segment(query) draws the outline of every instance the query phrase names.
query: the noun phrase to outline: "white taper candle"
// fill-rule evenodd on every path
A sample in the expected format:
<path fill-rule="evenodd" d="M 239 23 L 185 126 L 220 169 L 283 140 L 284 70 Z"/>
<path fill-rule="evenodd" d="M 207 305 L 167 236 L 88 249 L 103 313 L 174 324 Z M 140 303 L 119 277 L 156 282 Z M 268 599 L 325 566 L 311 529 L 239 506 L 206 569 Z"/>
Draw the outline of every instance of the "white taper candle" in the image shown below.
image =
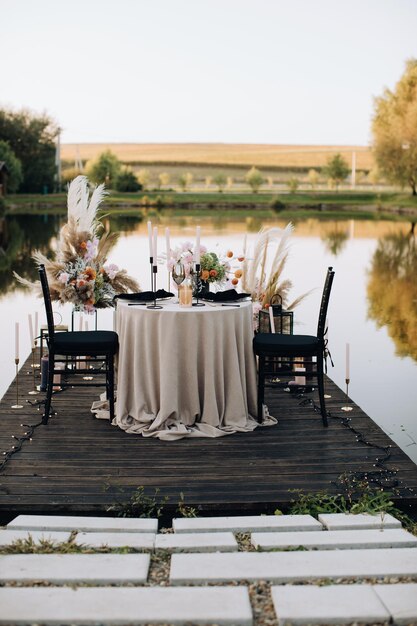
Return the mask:
<path fill-rule="evenodd" d="M 16 322 L 15 325 L 15 359 L 18 360 L 19 358 L 19 322 Z"/>
<path fill-rule="evenodd" d="M 39 327 L 38 322 L 38 312 L 35 312 L 34 319 L 34 339 L 36 343 L 36 339 L 38 336 L 38 331 Z"/>
<path fill-rule="evenodd" d="M 196 240 L 195 249 L 194 260 L 196 264 L 200 264 L 200 243 L 201 227 L 197 225 L 196 230 Z"/>
<path fill-rule="evenodd" d="M 157 245 L 158 229 L 159 228 L 155 227 L 153 229 L 153 255 L 152 253 L 153 259 L 153 265 L 156 266 L 157 264 Z"/>
<path fill-rule="evenodd" d="M 28 317 L 29 331 L 30 336 L 31 350 L 34 345 L 33 325 L 32 320 L 32 315 L 28 313 Z"/>
<path fill-rule="evenodd" d="M 152 231 L 152 225 L 151 221 L 148 221 L 147 224 L 148 231 L 149 249 L 149 256 L 152 257 L 153 255 L 153 250 Z"/>
<path fill-rule="evenodd" d="M 170 231 L 169 227 L 166 227 L 165 231 L 166 243 L 166 248 L 167 262 L 169 261 L 170 255 Z"/>
<path fill-rule="evenodd" d="M 346 343 L 346 372 L 345 379 L 348 380 L 350 379 L 350 344 L 348 343 Z"/>

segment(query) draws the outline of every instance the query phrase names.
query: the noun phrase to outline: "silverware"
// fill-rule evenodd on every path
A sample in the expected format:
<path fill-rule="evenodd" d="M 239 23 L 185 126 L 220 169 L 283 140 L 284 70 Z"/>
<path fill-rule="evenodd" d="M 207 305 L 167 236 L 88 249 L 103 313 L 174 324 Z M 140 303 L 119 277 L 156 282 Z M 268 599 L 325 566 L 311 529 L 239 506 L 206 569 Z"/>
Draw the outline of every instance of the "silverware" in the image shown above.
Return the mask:
<path fill-rule="evenodd" d="M 235 307 L 239 308 L 241 306 L 238 304 L 226 304 L 224 303 L 220 306 L 229 307 Z"/>

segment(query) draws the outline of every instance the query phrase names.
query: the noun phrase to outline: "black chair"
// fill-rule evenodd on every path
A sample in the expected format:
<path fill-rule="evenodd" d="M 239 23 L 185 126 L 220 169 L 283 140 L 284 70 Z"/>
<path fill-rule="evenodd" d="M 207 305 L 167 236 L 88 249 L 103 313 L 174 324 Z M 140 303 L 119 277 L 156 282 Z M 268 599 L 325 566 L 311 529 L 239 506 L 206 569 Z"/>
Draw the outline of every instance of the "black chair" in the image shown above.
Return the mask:
<path fill-rule="evenodd" d="M 60 374 L 66 378 L 69 374 L 75 374 L 82 377 L 82 374 L 96 374 L 105 373 L 105 383 L 101 382 L 87 383 L 72 383 L 61 382 L 59 387 L 68 386 L 75 387 L 100 386 L 105 385 L 107 398 L 109 402 L 110 414 L 110 419 L 114 419 L 114 357 L 118 350 L 118 334 L 112 331 L 106 331 L 54 332 L 53 314 L 48 281 L 44 265 L 40 265 L 39 273 L 45 305 L 48 330 L 47 341 L 49 356 L 47 388 L 45 404 L 45 410 L 42 420 L 44 424 L 48 423 L 51 407 L 54 374 Z M 103 367 L 90 369 L 80 369 L 75 367 L 76 363 L 75 358 L 80 357 L 90 357 L 101 362 Z M 64 361 L 66 365 L 65 369 L 56 369 L 55 364 Z"/>
<path fill-rule="evenodd" d="M 258 422 L 262 421 L 265 381 L 265 376 L 273 374 L 268 369 L 267 364 L 273 363 L 275 359 L 280 359 L 279 376 L 294 374 L 293 366 L 304 362 L 304 358 L 311 359 L 316 356 L 315 371 L 313 363 L 306 373 L 306 377 L 317 376 L 321 415 L 324 426 L 328 427 L 327 415 L 325 406 L 323 361 L 325 357 L 326 345 L 325 335 L 326 331 L 325 325 L 329 301 L 334 275 L 333 267 L 329 267 L 327 273 L 322 296 L 318 322 L 317 336 L 265 333 L 258 333 L 253 339 L 253 349 L 258 358 L 258 395 L 257 400 Z M 274 375 L 277 376 L 276 369 Z"/>

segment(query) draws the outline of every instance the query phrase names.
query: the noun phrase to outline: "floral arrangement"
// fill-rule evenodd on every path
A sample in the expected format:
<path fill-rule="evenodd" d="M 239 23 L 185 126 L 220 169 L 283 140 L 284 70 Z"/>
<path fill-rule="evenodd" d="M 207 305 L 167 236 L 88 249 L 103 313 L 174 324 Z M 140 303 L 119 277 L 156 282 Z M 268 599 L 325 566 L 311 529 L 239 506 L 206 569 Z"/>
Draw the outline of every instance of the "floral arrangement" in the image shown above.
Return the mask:
<path fill-rule="evenodd" d="M 215 252 L 209 252 L 205 246 L 200 245 L 200 274 L 201 280 L 209 283 L 213 283 L 224 288 L 238 285 L 239 281 L 243 274 L 241 269 L 234 270 L 232 266 L 233 262 L 237 260 L 240 262 L 244 261 L 244 256 L 235 257 L 232 251 L 229 250 L 225 255 Z M 187 241 L 171 251 L 170 257 L 168 260 L 168 268 L 171 272 L 176 263 L 183 263 L 186 276 L 191 276 L 194 272 L 194 261 L 195 247 L 192 243 Z"/>
<path fill-rule="evenodd" d="M 128 276 L 125 270 L 119 269 L 116 265 L 107 263 L 108 254 L 118 238 L 118 234 L 105 232 L 100 238 L 97 234 L 102 226 L 96 216 L 97 210 L 106 193 L 103 185 L 99 185 L 90 196 L 87 177 L 79 176 L 69 184 L 67 201 L 68 207 L 68 221 L 61 229 L 57 249 L 56 260 L 50 260 L 38 251 L 33 257 L 38 264 L 43 264 L 46 270 L 50 289 L 51 299 L 63 303 L 70 303 L 79 310 L 88 313 L 93 313 L 96 309 L 113 306 L 114 296 L 129 291 L 139 291 L 139 286 L 136 280 Z M 20 281 L 32 287 L 35 286 L 18 277 Z"/>

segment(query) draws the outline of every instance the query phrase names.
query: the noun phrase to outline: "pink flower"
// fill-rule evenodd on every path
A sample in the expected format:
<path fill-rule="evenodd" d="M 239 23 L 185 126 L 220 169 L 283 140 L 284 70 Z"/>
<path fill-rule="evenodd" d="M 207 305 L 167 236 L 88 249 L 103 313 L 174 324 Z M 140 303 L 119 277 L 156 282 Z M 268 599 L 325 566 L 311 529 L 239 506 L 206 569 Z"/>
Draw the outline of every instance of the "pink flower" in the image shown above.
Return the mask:
<path fill-rule="evenodd" d="M 111 265 L 105 266 L 103 268 L 111 280 L 113 280 L 118 272 L 119 272 L 119 270 L 118 266 L 114 264 L 109 264 Z"/>
<path fill-rule="evenodd" d="M 64 284 L 67 284 L 70 277 L 68 273 L 62 271 L 58 277 L 58 281 Z"/>

